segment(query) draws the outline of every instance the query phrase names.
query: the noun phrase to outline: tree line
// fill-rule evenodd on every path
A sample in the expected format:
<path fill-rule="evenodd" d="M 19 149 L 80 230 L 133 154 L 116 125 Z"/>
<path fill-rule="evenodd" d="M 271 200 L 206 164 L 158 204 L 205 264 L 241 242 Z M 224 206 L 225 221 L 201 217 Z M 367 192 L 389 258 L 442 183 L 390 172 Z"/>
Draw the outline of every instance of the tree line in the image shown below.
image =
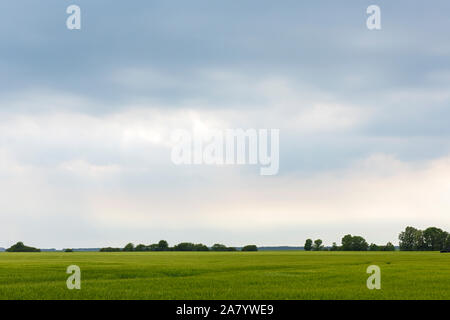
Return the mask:
<path fill-rule="evenodd" d="M 417 229 L 408 225 L 405 230 L 400 233 L 398 237 L 399 241 L 399 249 L 402 251 L 433 251 L 450 252 L 450 233 L 435 227 L 430 227 L 424 230 Z M 121 248 L 106 247 L 99 250 L 101 252 L 132 252 L 155 251 L 238 251 L 236 247 L 231 247 L 221 244 L 214 244 L 211 248 L 201 243 L 197 244 L 187 242 L 183 242 L 170 247 L 167 241 L 162 240 L 157 243 L 148 245 L 140 244 L 136 246 L 132 243 L 128 243 L 125 247 Z M 304 251 L 396 251 L 395 247 L 390 241 L 385 245 L 369 244 L 362 236 L 354 236 L 347 234 L 341 240 L 341 244 L 339 247 L 335 241 L 331 247 L 325 247 L 321 239 L 311 240 L 313 239 L 307 239 L 304 246 Z M 23 242 L 19 242 L 5 250 L 8 252 L 40 252 L 41 250 L 33 247 L 25 246 Z M 246 245 L 240 251 L 258 251 L 257 245 Z M 66 249 L 65 252 L 72 252 L 72 249 Z"/>
<path fill-rule="evenodd" d="M 158 251 L 239 251 L 234 247 L 229 247 L 222 244 L 214 244 L 211 248 L 205 245 L 200 243 L 196 244 L 188 242 L 183 242 L 173 246 L 174 247 L 170 247 L 167 241 L 162 240 L 157 243 L 149 245 L 139 244 L 135 246 L 133 243 L 129 243 L 123 248 L 113 248 L 109 247 L 100 249 L 100 252 L 119 252 L 123 251 L 128 252 Z M 257 245 L 245 245 L 240 251 L 258 251 Z"/>
<path fill-rule="evenodd" d="M 6 248 L 6 252 L 40 252 L 41 250 L 37 248 L 27 246 L 22 242 L 17 242 L 16 244 L 7 249 Z"/>
<path fill-rule="evenodd" d="M 402 251 L 433 251 L 450 252 L 450 234 L 447 232 L 435 227 L 430 227 L 422 231 L 413 227 L 408 226 L 405 230 L 399 234 L 399 249 Z M 354 236 L 347 234 L 341 240 L 341 246 L 338 246 L 335 241 L 332 246 L 328 248 L 324 247 L 320 238 L 314 241 L 311 239 L 307 239 L 304 246 L 304 251 L 395 251 L 396 249 L 394 245 L 390 242 L 385 245 L 378 245 L 373 243 L 369 245 L 363 237 L 359 236 Z"/>
<path fill-rule="evenodd" d="M 395 247 L 390 241 L 385 245 L 368 244 L 364 238 L 360 236 L 353 236 L 349 234 L 343 237 L 341 241 L 341 246 L 338 246 L 334 241 L 332 246 L 328 248 L 323 246 L 321 238 L 314 241 L 314 243 L 312 239 L 307 239 L 304 246 L 304 251 L 395 251 Z"/>
<path fill-rule="evenodd" d="M 445 251 L 450 252 L 450 234 L 447 232 L 435 227 L 430 227 L 424 230 L 420 230 L 410 226 L 408 226 L 405 231 L 401 232 L 399 236 L 400 246 L 400 250 L 407 251 Z"/>

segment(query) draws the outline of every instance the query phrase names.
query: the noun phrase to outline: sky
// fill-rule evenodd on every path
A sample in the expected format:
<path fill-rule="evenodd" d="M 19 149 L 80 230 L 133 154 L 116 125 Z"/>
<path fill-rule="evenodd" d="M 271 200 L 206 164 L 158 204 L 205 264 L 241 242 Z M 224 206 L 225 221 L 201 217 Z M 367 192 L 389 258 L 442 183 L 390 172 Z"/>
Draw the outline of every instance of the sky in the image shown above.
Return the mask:
<path fill-rule="evenodd" d="M 165 238 L 171 245 L 184 241 L 233 245 L 303 245 L 306 238 L 322 239 L 326 245 L 339 241 L 346 234 L 363 235 L 369 243 L 398 243 L 398 233 L 409 225 L 421 228 L 435 226 L 450 231 L 450 82 L 449 1 L 331 1 L 265 0 L 219 1 L 214 0 L 166 1 L 47 0 L 43 2 L 25 0 L 0 2 L 0 247 L 8 247 L 18 241 L 43 248 L 123 246 L 128 242 L 150 244 Z M 199 129 L 251 128 L 280 130 L 280 167 L 277 176 L 260 176 L 258 167 L 250 165 L 233 166 L 175 165 L 171 160 L 171 133 L 176 129 L 193 130 Z M 66 29 L 66 8 L 74 3 L 81 8 L 81 30 Z M 381 30 L 368 30 L 366 8 L 373 3 L 381 7 Z"/>

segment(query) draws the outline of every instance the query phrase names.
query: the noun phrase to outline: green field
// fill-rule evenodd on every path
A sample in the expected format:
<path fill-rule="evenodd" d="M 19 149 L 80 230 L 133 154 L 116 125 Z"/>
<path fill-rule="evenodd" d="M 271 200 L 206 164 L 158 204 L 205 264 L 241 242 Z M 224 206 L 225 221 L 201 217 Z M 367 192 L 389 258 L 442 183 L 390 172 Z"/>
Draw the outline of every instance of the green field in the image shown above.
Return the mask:
<path fill-rule="evenodd" d="M 204 252 L 80 253 L 0 253 L 0 299 L 450 299 L 450 254 L 442 254 L 435 252 L 363 252 L 305 252 L 273 251 L 269 252 Z M 70 265 L 78 265 L 81 269 L 81 290 L 68 290 L 66 286 L 66 268 Z M 370 265 L 378 265 L 381 269 L 381 290 L 368 290 L 366 286 L 366 268 Z"/>

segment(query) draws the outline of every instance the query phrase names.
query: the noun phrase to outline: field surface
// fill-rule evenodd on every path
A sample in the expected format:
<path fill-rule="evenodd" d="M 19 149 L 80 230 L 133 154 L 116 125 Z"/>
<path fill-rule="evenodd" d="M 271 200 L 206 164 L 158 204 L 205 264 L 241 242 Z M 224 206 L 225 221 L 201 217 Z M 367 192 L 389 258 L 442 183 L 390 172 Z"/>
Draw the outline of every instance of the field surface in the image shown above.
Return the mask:
<path fill-rule="evenodd" d="M 405 252 L 378 252 L 374 253 L 338 252 L 272 252 L 185 252 L 99 253 L 0 253 L 0 299 L 450 299 L 450 254 Z M 81 290 L 68 290 L 66 286 L 66 269 L 70 264 L 81 267 Z M 369 265 L 378 265 L 381 269 L 381 290 L 368 290 L 366 284 L 369 275 L 365 272 Z"/>

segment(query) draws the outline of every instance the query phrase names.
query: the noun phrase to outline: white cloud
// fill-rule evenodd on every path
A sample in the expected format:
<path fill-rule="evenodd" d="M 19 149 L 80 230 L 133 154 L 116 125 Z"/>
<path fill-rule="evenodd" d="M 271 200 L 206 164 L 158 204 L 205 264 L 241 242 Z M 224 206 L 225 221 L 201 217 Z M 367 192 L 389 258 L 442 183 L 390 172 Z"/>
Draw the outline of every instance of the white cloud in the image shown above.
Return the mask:
<path fill-rule="evenodd" d="M 5 113 L 0 120 L 0 177 L 0 190 L 9 195 L 1 199 L 0 206 L 4 209 L 0 215 L 17 229 L 7 231 L 10 237 L 20 237 L 32 227 L 22 220 L 39 217 L 55 228 L 66 220 L 79 223 L 73 227 L 80 233 L 88 224 L 94 241 L 99 230 L 115 230 L 114 241 L 119 241 L 123 230 L 141 230 L 158 227 L 162 230 L 177 230 L 187 235 L 198 235 L 198 229 L 237 233 L 243 235 L 256 230 L 282 230 L 296 226 L 307 226 L 319 230 L 323 224 L 339 226 L 345 230 L 345 225 L 358 226 L 364 231 L 375 223 L 414 224 L 427 223 L 447 227 L 450 221 L 443 219 L 450 208 L 449 200 L 450 160 L 446 158 L 420 163 L 404 162 L 391 155 L 380 153 L 356 161 L 347 169 L 334 169 L 300 177 L 294 173 L 266 179 L 238 167 L 175 167 L 170 160 L 170 134 L 174 129 L 266 128 L 277 127 L 293 136 L 305 134 L 333 134 L 358 128 L 370 118 L 372 110 L 337 102 L 331 103 L 329 97 L 298 93 L 290 82 L 273 79 L 254 85 L 268 103 L 260 108 L 252 106 L 210 109 L 204 106 L 186 104 L 182 107 L 160 105 L 149 107 L 144 104 L 129 105 L 115 112 L 96 114 L 81 113 L 69 108 L 63 111 Z M 261 242 L 274 243 L 275 239 L 262 237 Z M 381 233 L 380 242 L 393 236 Z M 276 234 L 282 244 L 284 237 L 281 231 Z M 276 108 L 271 108 L 271 103 L 278 103 Z M 33 99 L 25 99 L 31 105 Z"/>
<path fill-rule="evenodd" d="M 19 238 L 33 226 L 22 220 L 35 215 L 46 221 L 57 221 L 62 216 L 84 222 L 96 230 L 116 230 L 110 241 L 121 242 L 125 230 L 135 230 L 137 236 L 157 227 L 160 233 L 177 231 L 187 240 L 201 236 L 198 230 L 205 230 L 205 242 L 216 241 L 207 233 L 212 230 L 223 233 L 230 232 L 250 241 L 250 235 L 260 232 L 258 240 L 262 243 L 285 243 L 294 237 L 282 231 L 264 237 L 264 231 L 309 228 L 329 242 L 339 240 L 343 232 L 357 232 L 367 236 L 370 242 L 394 241 L 398 231 L 407 225 L 422 227 L 436 225 L 442 228 L 450 228 L 450 157 L 419 163 L 405 163 L 390 155 L 376 154 L 356 162 L 347 169 L 324 172 L 307 177 L 289 176 L 272 177 L 268 179 L 257 176 L 243 176 L 237 168 L 177 168 L 165 177 L 169 180 L 178 175 L 190 181 L 184 186 L 171 185 L 158 187 L 159 181 L 148 181 L 146 185 L 124 185 L 120 180 L 132 172 L 120 172 L 117 166 L 97 166 L 81 161 L 72 161 L 53 169 L 34 167 L 23 168 L 12 160 L 1 166 L 0 173 L 9 172 L 9 178 L 0 180 L 0 190 L 7 195 L 0 202 L 2 219 L 13 220 L 18 230 L 6 232 Z M 67 245 L 63 237 L 52 241 Z M 144 174 L 151 178 L 153 171 L 149 168 Z M 64 179 L 59 183 L 51 183 L 56 177 Z M 75 179 L 81 175 L 86 179 L 80 181 Z M 327 230 L 326 235 L 320 235 L 321 230 Z M 303 240 L 304 234 L 298 234 L 299 240 Z M 15 171 L 10 168 L 22 168 Z"/>

